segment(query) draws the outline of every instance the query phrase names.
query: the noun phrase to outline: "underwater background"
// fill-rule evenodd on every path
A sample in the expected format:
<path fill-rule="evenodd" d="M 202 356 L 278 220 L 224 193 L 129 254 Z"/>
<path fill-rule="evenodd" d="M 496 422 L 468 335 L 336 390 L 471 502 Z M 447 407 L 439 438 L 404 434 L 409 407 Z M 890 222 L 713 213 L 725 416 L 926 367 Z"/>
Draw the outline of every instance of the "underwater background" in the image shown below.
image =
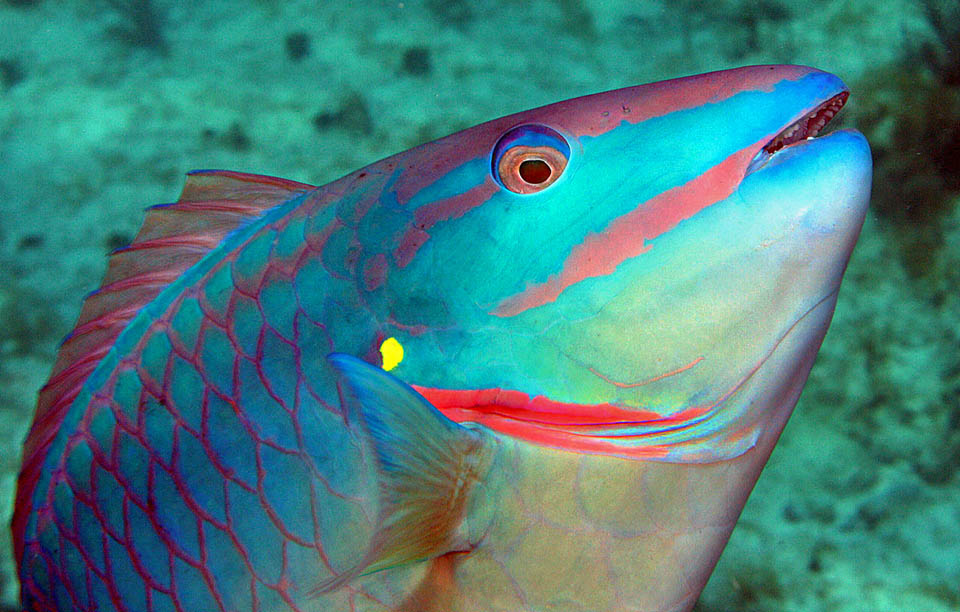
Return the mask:
<path fill-rule="evenodd" d="M 810 0 L 803 3 L 769 0 L 503 0 L 431 0 L 344 2 L 258 0 L 0 0 L 0 526 L 0 612 L 19 610 L 9 529 L 21 444 L 30 424 L 37 391 L 49 375 L 58 343 L 74 324 L 84 294 L 98 286 L 110 251 L 131 241 L 149 204 L 176 200 L 188 169 L 225 168 L 323 184 L 375 160 L 483 121 L 562 99 L 678 76 L 756 63 L 806 63 L 840 75 L 853 92 L 839 123 L 863 130 L 872 144 L 876 167 L 871 211 L 847 273 L 833 322 L 800 403 L 777 446 L 703 595 L 697 612 L 874 611 L 960 611 L 960 46 L 960 5 L 954 0 Z"/>

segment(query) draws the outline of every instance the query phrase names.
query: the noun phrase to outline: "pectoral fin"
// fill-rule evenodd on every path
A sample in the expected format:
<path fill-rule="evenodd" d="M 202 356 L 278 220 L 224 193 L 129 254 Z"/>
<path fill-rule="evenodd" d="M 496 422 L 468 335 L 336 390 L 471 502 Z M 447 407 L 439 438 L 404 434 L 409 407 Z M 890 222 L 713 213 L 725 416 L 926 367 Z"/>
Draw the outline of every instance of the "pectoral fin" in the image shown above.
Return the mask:
<path fill-rule="evenodd" d="M 379 368 L 351 356 L 334 353 L 327 358 L 339 374 L 342 394 L 350 414 L 362 423 L 377 457 L 381 502 L 377 529 L 364 556 L 355 566 L 318 585 L 312 593 L 319 594 L 337 589 L 357 576 L 374 572 L 405 563 L 431 558 L 464 548 L 466 543 L 457 534 L 465 518 L 470 498 L 492 463 L 492 440 L 480 430 L 469 429 L 446 418 L 410 386 Z"/>

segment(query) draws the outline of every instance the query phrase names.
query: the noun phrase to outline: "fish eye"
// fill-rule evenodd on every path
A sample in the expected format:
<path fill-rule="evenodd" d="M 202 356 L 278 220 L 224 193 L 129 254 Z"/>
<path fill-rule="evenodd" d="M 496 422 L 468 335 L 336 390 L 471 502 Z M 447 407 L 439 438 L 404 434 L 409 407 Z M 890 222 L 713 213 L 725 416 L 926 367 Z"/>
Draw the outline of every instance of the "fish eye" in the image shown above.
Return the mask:
<path fill-rule="evenodd" d="M 492 173 L 498 183 L 512 192 L 520 194 L 532 194 L 542 191 L 558 180 L 566 168 L 570 154 L 570 148 L 565 138 L 554 130 L 543 125 L 531 124 L 512 128 L 501 137 L 494 148 L 492 156 Z"/>

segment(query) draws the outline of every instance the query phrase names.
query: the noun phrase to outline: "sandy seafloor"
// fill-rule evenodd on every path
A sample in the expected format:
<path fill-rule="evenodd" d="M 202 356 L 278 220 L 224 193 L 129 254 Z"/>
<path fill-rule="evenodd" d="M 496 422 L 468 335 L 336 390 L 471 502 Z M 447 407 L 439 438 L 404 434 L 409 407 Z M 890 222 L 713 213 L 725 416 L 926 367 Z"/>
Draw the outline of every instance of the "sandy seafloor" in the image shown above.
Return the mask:
<path fill-rule="evenodd" d="M 98 285 L 109 250 L 134 236 L 146 205 L 176 199 L 186 171 L 195 168 L 231 168 L 322 184 L 366 163 L 487 119 L 565 98 L 664 78 L 754 63 L 804 63 L 838 73 L 853 90 L 845 125 L 857 124 L 857 105 L 882 109 L 868 133 L 875 145 L 890 148 L 890 114 L 902 102 L 882 88 L 891 73 L 910 79 L 924 67 L 902 61 L 907 49 L 933 35 L 918 4 L 905 0 L 863 1 L 813 0 L 793 9 L 791 3 L 599 0 L 367 2 L 155 1 L 164 47 L 131 45 L 130 18 L 118 9 L 137 2 L 84 0 L 0 1 L 0 381 L 0 525 L 9 522 L 21 442 L 28 428 L 36 393 L 50 371 L 58 340 L 70 329 L 84 294 Z M 697 608 L 706 611 L 960 611 L 960 298 L 960 212 L 955 201 L 942 210 L 938 222 L 939 248 L 911 268 L 897 223 L 872 211 L 844 282 L 835 318 L 806 390 Z M 0 608 L 18 609 L 9 533 L 0 529 Z M 287 49 L 287 36 L 304 33 L 310 48 L 296 61 Z M 874 193 L 893 188 L 881 175 Z M 888 97 L 886 106 L 857 93 Z M 904 155 L 928 155 L 921 146 Z"/>

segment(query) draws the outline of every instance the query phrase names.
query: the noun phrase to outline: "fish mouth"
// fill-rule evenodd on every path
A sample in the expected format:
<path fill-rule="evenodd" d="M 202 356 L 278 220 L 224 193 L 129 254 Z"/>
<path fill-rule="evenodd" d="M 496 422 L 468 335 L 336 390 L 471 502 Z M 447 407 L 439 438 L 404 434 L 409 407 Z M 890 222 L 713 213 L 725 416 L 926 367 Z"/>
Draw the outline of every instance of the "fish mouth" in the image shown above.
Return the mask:
<path fill-rule="evenodd" d="M 767 143 L 763 148 L 763 152 L 771 155 L 777 151 L 802 140 L 816 137 L 845 104 L 849 96 L 849 91 L 843 91 L 822 103 L 799 119 L 788 126 Z"/>
<path fill-rule="evenodd" d="M 788 125 L 767 142 L 760 150 L 748 167 L 746 174 L 759 170 L 779 151 L 801 142 L 814 138 L 820 134 L 828 124 L 840 111 L 849 97 L 849 91 L 843 90 L 815 107 L 811 110 L 804 112 L 802 116 Z"/>

